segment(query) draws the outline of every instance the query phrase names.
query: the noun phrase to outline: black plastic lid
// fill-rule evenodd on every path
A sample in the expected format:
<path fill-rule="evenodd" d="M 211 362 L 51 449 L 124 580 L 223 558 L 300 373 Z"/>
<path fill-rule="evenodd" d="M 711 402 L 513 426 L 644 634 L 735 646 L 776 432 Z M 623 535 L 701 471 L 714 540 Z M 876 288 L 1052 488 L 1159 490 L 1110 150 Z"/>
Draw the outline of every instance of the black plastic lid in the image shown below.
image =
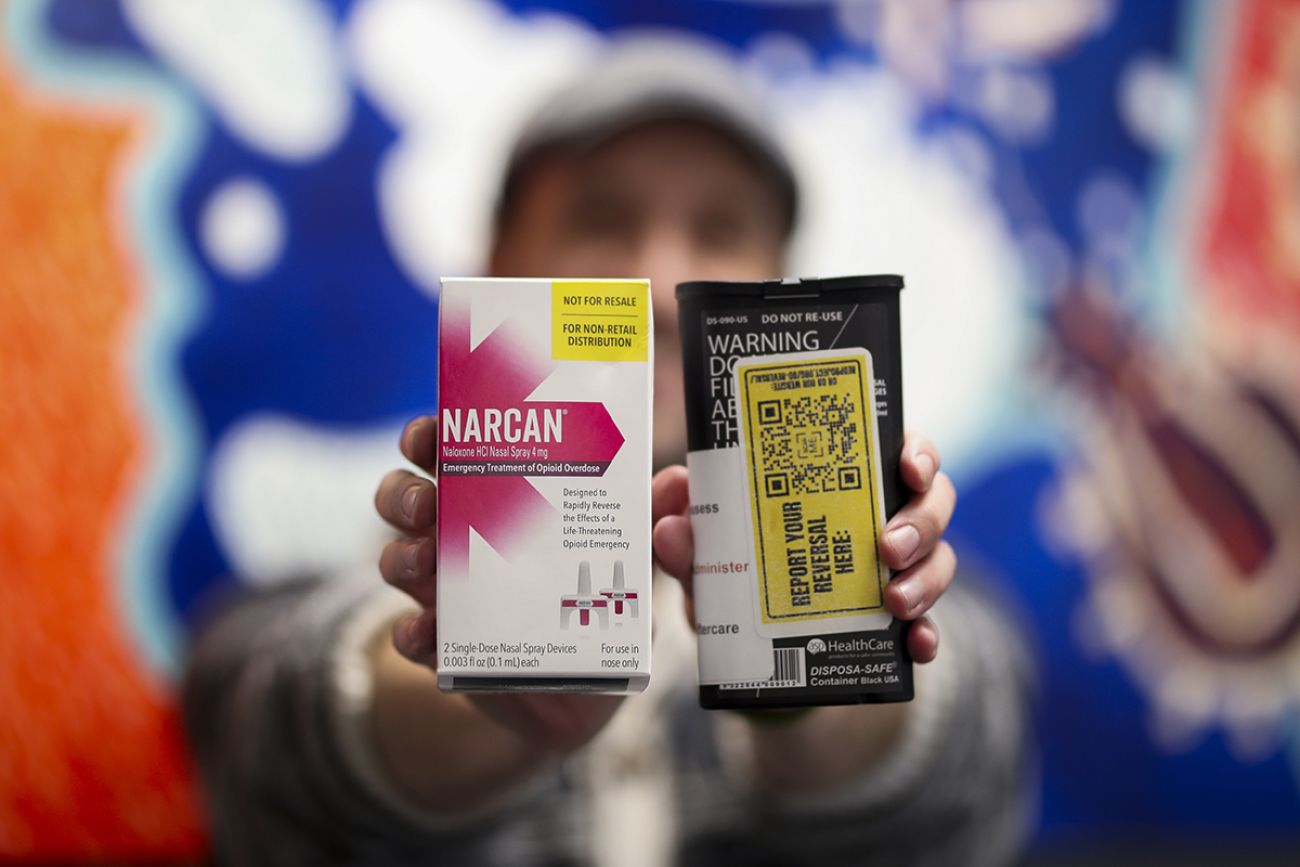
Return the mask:
<path fill-rule="evenodd" d="M 869 289 L 900 290 L 904 288 L 903 276 L 894 274 L 825 278 L 790 278 L 759 281 L 690 281 L 677 284 L 675 298 L 680 299 L 708 296 L 799 297 L 813 297 L 830 292 Z"/>

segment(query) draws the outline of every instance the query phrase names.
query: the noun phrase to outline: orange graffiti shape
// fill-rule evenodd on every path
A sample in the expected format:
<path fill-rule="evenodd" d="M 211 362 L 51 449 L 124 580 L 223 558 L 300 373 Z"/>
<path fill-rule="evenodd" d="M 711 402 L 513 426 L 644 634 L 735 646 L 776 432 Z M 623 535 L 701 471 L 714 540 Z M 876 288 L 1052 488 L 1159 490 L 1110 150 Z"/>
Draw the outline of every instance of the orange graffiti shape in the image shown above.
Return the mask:
<path fill-rule="evenodd" d="M 124 361 L 143 297 L 117 226 L 124 224 L 117 190 L 146 124 L 127 112 L 82 112 L 28 95 L 0 70 L 0 608 L 0 857 L 84 862 L 95 858 L 123 862 L 196 859 L 205 848 L 196 797 L 173 697 L 143 670 L 120 615 L 115 568 L 122 514 L 148 460 L 148 443 L 127 383 Z"/>

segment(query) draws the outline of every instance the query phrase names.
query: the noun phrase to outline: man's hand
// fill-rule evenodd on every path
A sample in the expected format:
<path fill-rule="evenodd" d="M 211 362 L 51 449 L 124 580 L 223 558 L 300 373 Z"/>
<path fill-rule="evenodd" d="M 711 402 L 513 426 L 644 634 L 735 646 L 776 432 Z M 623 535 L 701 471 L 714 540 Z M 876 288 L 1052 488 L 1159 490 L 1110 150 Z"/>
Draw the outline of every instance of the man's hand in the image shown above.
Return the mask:
<path fill-rule="evenodd" d="M 905 440 L 900 466 L 904 483 L 913 492 L 910 500 L 887 524 L 880 543 L 880 554 L 886 565 L 897 572 L 885 590 L 885 605 L 896 618 L 914 622 L 908 633 L 908 648 L 914 661 L 924 664 L 935 659 L 939 640 L 937 628 L 926 613 L 947 589 L 955 575 L 956 559 L 951 546 L 942 539 L 955 507 L 956 491 L 947 475 L 939 471 L 940 461 L 934 445 L 926 437 L 909 432 Z M 688 505 L 687 468 L 673 465 L 657 473 L 652 482 L 653 548 L 662 567 L 684 585 L 689 597 L 692 587 L 693 536 L 686 513 Z"/>
<path fill-rule="evenodd" d="M 921 435 L 907 435 L 901 459 L 901 474 L 913 497 L 887 524 L 880 543 L 881 559 L 897 573 L 886 588 L 885 603 L 892 615 L 914 623 L 908 631 L 908 648 L 913 659 L 923 664 L 935 659 L 939 641 L 936 627 L 926 613 L 951 584 L 957 563 L 951 547 L 941 539 L 953 512 L 956 496 L 952 483 L 939 469 L 939 457 L 932 443 Z M 751 725 L 749 730 L 757 783 L 767 790 L 785 792 L 826 790 L 857 778 L 893 749 L 906 723 L 909 704 L 822 707 L 785 725 Z M 693 540 L 688 513 L 687 469 L 677 465 L 659 472 L 653 480 L 654 550 L 661 565 L 684 584 L 691 607 Z"/>
<path fill-rule="evenodd" d="M 375 505 L 382 518 L 405 535 L 385 546 L 380 558 L 380 571 L 386 582 L 410 595 L 424 611 L 398 620 L 392 628 L 392 643 L 397 652 L 410 661 L 435 669 L 437 660 L 436 622 L 436 485 L 429 479 L 401 469 L 387 473 L 376 492 Z M 535 694 L 474 694 L 467 697 L 441 694 L 437 698 L 449 708 L 455 701 L 464 701 L 536 749 L 564 753 L 586 744 L 608 721 L 622 700 L 620 696 Z M 435 471 L 438 440 L 438 419 L 426 416 L 410 422 L 401 437 L 401 452 L 418 467 L 431 474 Z"/>

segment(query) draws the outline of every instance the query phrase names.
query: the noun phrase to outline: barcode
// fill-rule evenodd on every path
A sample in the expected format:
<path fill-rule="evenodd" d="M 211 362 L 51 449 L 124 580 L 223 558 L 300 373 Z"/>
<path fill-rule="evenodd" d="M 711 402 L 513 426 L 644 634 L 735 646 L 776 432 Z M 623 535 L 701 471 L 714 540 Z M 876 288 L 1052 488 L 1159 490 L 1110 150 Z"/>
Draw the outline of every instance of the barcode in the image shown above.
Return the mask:
<path fill-rule="evenodd" d="M 743 690 L 802 687 L 806 685 L 805 666 L 805 652 L 803 648 L 778 648 L 773 650 L 774 664 L 774 673 L 771 679 L 760 681 L 732 682 L 718 685 L 720 690 Z"/>

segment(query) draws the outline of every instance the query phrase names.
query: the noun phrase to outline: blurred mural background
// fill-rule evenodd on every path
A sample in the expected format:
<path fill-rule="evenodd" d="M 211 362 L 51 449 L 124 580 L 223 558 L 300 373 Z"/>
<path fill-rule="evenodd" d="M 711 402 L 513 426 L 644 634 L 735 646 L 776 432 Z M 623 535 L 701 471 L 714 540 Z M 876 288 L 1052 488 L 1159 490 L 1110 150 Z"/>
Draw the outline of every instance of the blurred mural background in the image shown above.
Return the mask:
<path fill-rule="evenodd" d="M 794 261 L 796 273 L 904 272 L 908 423 L 935 436 L 963 495 L 952 534 L 966 568 L 987 578 L 1021 619 L 1040 674 L 1040 855 L 1111 843 L 1210 848 L 1262 840 L 1300 848 L 1300 1 L 1114 3 L 1110 0 L 847 0 L 843 2 L 346 0 L 5 0 L 0 3 L 0 834 L 0 859 L 187 859 L 206 850 L 171 694 L 188 628 L 205 595 L 234 581 L 274 583 L 298 572 L 368 562 L 383 532 L 369 502 L 405 419 L 432 407 L 437 276 L 478 272 L 495 176 L 522 113 L 610 34 L 655 27 L 710 44 L 765 84 L 806 185 L 808 206 Z"/>

